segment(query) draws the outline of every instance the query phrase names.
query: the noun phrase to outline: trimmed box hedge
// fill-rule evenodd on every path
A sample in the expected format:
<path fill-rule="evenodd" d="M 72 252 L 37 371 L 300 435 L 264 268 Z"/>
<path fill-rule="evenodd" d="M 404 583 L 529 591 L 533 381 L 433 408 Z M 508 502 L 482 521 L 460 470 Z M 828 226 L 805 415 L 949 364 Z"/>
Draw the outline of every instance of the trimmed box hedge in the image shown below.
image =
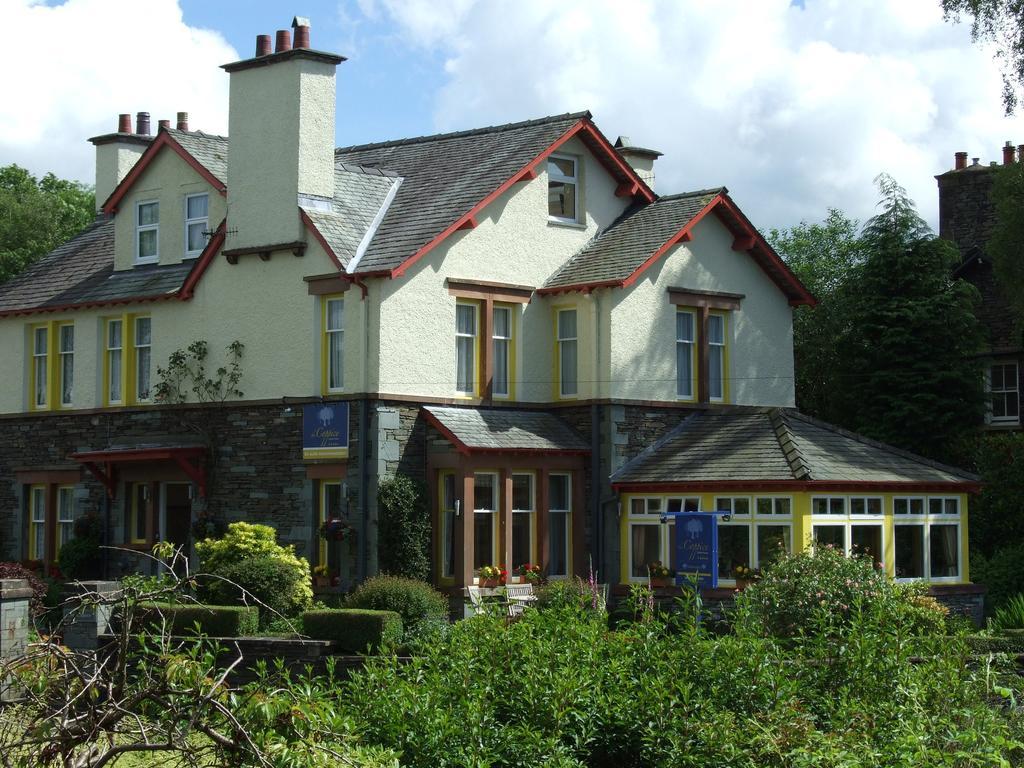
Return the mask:
<path fill-rule="evenodd" d="M 385 611 L 362 609 L 329 609 L 303 612 L 302 617 L 303 633 L 313 639 L 334 641 L 338 643 L 341 650 L 356 653 L 378 650 L 382 645 L 399 643 L 403 635 L 403 629 L 400 615 L 392 611 Z"/>
<path fill-rule="evenodd" d="M 254 606 L 217 606 L 193 604 L 147 603 L 140 603 L 137 608 L 137 618 L 150 627 L 159 627 L 162 621 L 166 623 L 170 633 L 174 635 L 194 634 L 198 623 L 200 633 L 212 637 L 228 637 L 251 636 L 257 634 L 259 625 L 259 615 L 258 608 Z"/>
<path fill-rule="evenodd" d="M 1005 634 L 989 636 L 985 635 L 969 635 L 965 637 L 965 641 L 973 653 L 1006 653 L 1017 654 L 1024 653 L 1024 636 L 1014 631 L 1009 631 Z"/>

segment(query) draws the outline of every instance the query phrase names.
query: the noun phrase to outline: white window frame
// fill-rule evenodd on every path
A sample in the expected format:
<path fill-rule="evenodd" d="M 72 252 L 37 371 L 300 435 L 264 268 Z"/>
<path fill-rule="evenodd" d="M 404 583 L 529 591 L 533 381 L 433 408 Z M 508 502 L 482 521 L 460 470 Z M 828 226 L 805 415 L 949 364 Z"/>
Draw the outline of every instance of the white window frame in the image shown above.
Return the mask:
<path fill-rule="evenodd" d="M 814 542 L 814 531 L 816 526 L 832 526 L 844 528 L 844 541 L 843 554 L 849 557 L 853 551 L 853 529 L 857 527 L 877 527 L 880 531 L 878 554 L 884 564 L 886 549 L 888 545 L 886 534 L 884 497 L 876 513 L 853 513 L 853 500 L 858 499 L 865 500 L 865 510 L 867 510 L 867 500 L 882 498 L 874 495 L 856 495 L 852 496 L 833 494 L 818 494 L 811 497 L 811 508 L 810 531 L 812 546 Z M 829 510 L 834 509 L 836 501 L 842 504 L 842 512 L 814 513 L 815 501 L 824 500 Z"/>
<path fill-rule="evenodd" d="M 110 318 L 104 322 L 105 360 L 107 388 L 105 395 L 106 405 L 121 405 L 125 399 L 124 385 L 125 381 L 124 370 L 125 361 L 124 346 L 124 323 L 122 318 Z M 119 339 L 119 346 L 111 346 L 111 335 L 112 329 L 115 325 L 120 328 Z M 116 399 L 111 396 L 115 382 L 120 396 Z M 113 363 L 115 356 L 118 362 L 118 368 L 117 377 L 114 376 Z"/>
<path fill-rule="evenodd" d="M 209 193 L 200 193 L 185 195 L 183 211 L 184 221 L 184 258 L 189 259 L 198 257 L 205 249 L 205 245 L 197 250 L 189 250 L 189 230 L 191 226 L 202 223 L 204 232 L 208 230 L 209 222 Z M 188 213 L 189 200 L 206 197 L 207 203 L 207 215 L 203 217 L 199 217 L 189 218 Z"/>
<path fill-rule="evenodd" d="M 571 155 L 557 154 L 549 155 L 549 160 L 557 159 L 573 162 L 573 176 L 567 176 L 552 168 L 558 168 L 549 161 L 546 165 L 549 182 L 556 182 L 574 186 L 574 214 L 571 218 L 552 215 L 549 210 L 548 217 L 550 221 L 559 223 L 578 224 L 580 220 L 580 212 L 581 204 L 579 178 L 579 158 Z"/>
<path fill-rule="evenodd" d="M 656 525 L 659 532 L 658 559 L 664 564 L 670 563 L 669 554 L 669 537 L 665 535 L 666 526 L 661 523 L 661 517 L 667 510 L 666 498 L 661 496 L 633 496 L 628 499 L 627 520 L 627 539 L 626 543 L 627 571 L 630 583 L 647 583 L 649 578 L 646 572 L 639 576 L 634 575 L 633 549 L 632 544 L 633 539 L 632 530 L 635 525 Z M 643 502 L 643 513 L 633 513 L 634 504 L 639 501 Z M 641 571 L 645 571 L 649 563 L 643 563 Z M 655 506 L 652 512 L 652 502 Z"/>
<path fill-rule="evenodd" d="M 719 527 L 746 527 L 748 534 L 748 548 L 749 560 L 748 567 L 756 569 L 761 567 L 761 557 L 758 545 L 757 530 L 761 527 L 773 526 L 786 528 L 788 532 L 788 552 L 793 553 L 793 497 L 786 495 L 761 494 L 752 496 L 715 496 L 716 507 L 721 510 L 725 507 L 719 503 L 727 499 L 730 503 L 730 509 L 734 509 L 736 499 L 747 499 L 749 512 L 745 514 L 732 513 L 728 522 L 719 518 Z M 758 503 L 763 500 L 769 500 L 772 511 L 766 512 L 758 512 Z M 719 584 L 726 586 L 734 586 L 737 581 L 733 578 L 719 576 Z M 784 501 L 786 511 L 776 511 L 783 506 Z"/>
<path fill-rule="evenodd" d="M 538 560 L 536 549 L 536 505 L 537 491 L 536 486 L 537 478 L 535 473 L 527 471 L 511 473 L 514 486 L 516 476 L 529 478 L 530 504 L 529 509 L 521 509 L 516 507 L 514 503 L 511 511 L 510 524 L 514 523 L 516 515 L 528 515 L 529 547 L 528 560 L 529 564 L 536 564 Z M 520 562 L 508 563 L 509 579 L 513 580 L 513 571 L 524 564 Z M 516 495 L 513 491 L 513 500 Z"/>
<path fill-rule="evenodd" d="M 549 507 L 548 512 L 549 534 L 548 538 L 550 547 L 550 531 L 554 528 L 551 524 L 551 513 L 564 515 L 565 525 L 564 533 L 565 543 L 564 561 L 566 566 L 565 573 L 556 574 L 551 572 L 547 573 L 549 579 L 566 579 L 571 577 L 573 566 L 571 559 L 572 547 L 571 543 L 572 489 L 572 475 L 568 472 L 553 472 L 548 475 L 549 489 L 548 493 Z M 563 509 L 552 506 L 550 489 L 551 481 L 555 477 L 564 477 L 566 485 L 566 497 L 567 507 Z"/>
<path fill-rule="evenodd" d="M 58 344 L 58 378 L 60 403 L 62 407 L 72 405 L 74 396 L 73 392 L 74 384 L 74 360 L 75 328 L 74 323 L 62 323 L 57 326 Z M 70 343 L 65 346 L 66 332 Z"/>
<path fill-rule="evenodd" d="M 1019 368 L 1015 361 L 1008 362 L 994 362 L 989 365 L 986 379 L 988 394 L 988 422 L 992 424 L 1020 424 L 1020 416 Z M 1007 394 L 1012 393 L 1017 396 L 1018 416 L 994 416 L 992 409 L 992 394 Z M 1013 368 L 1012 388 L 1006 386 L 1006 376 L 1004 370 L 1004 386 L 998 390 L 992 387 L 992 369 L 997 366 Z"/>
<path fill-rule="evenodd" d="M 135 401 L 141 403 L 147 403 L 152 401 L 153 392 L 152 369 L 152 321 L 151 316 L 145 315 L 132 318 L 133 328 L 133 353 Z M 139 324 L 144 321 L 149 324 L 149 342 L 144 344 L 139 342 Z M 145 356 L 146 374 L 149 386 L 144 395 L 141 386 L 142 382 L 143 360 Z M 140 350 L 146 350 L 147 354 L 143 355 Z"/>
<path fill-rule="evenodd" d="M 939 495 L 930 496 L 893 497 L 894 527 L 902 526 L 919 526 L 923 528 L 923 577 L 897 577 L 896 581 L 907 582 L 923 581 L 933 583 L 957 583 L 962 580 L 964 569 L 964 549 L 962 537 L 963 511 L 962 501 L 959 496 Z M 936 525 L 952 525 L 956 527 L 957 552 L 957 573 L 953 576 L 931 577 L 931 528 Z M 922 512 L 918 514 L 895 514 L 896 501 L 907 501 L 912 500 L 922 500 Z M 941 501 L 943 509 L 941 513 L 931 513 L 931 501 Z M 946 501 L 955 501 L 957 510 L 955 514 L 945 512 Z M 893 552 L 894 570 L 895 575 L 896 543 L 894 530 Z"/>
<path fill-rule="evenodd" d="M 559 397 L 565 399 L 577 398 L 579 394 L 579 314 L 576 307 L 571 307 L 556 310 L 556 334 L 558 373 L 558 385 Z M 575 345 L 576 366 L 573 372 L 573 391 L 566 392 L 566 378 L 563 357 L 566 344 L 570 344 Z M 567 313 L 572 313 L 575 318 L 575 335 L 562 337 L 561 316 Z"/>
<path fill-rule="evenodd" d="M 139 265 L 158 263 L 160 250 L 159 243 L 159 200 L 151 200 L 137 201 L 135 207 L 135 215 L 134 258 L 134 264 Z M 156 232 L 156 247 L 154 255 L 145 257 L 140 257 L 140 252 L 141 232 L 152 231 Z M 140 223 L 142 206 L 155 205 L 157 212 L 157 223 L 153 224 L 144 225 Z"/>
<path fill-rule="evenodd" d="M 324 306 L 324 326 L 326 365 L 326 375 L 325 380 L 327 392 L 331 393 L 344 392 L 344 297 L 333 297 L 325 299 Z M 332 359 L 334 352 L 334 347 L 332 343 L 334 336 L 341 337 L 338 347 L 339 361 L 339 381 L 333 385 L 331 379 L 333 370 Z M 331 328 L 331 306 L 336 303 L 340 305 L 340 325 L 336 328 Z"/>
<path fill-rule="evenodd" d="M 676 331 L 676 396 L 678 400 L 692 401 L 696 398 L 697 380 L 697 361 L 696 357 L 697 335 L 697 314 L 693 309 L 677 308 L 675 313 Z M 682 391 L 683 377 L 679 365 L 681 344 L 688 350 L 689 368 L 689 377 L 686 383 L 688 390 L 687 392 Z M 679 315 L 687 315 L 690 320 L 690 339 L 680 339 L 679 328 Z"/>
<path fill-rule="evenodd" d="M 492 350 L 494 365 L 492 370 L 497 371 L 497 362 L 500 357 L 504 358 L 506 378 L 504 382 L 504 389 L 499 389 L 499 383 L 496 375 L 492 381 L 492 395 L 497 398 L 507 399 L 511 397 L 512 378 L 512 358 L 513 326 L 514 318 L 511 306 L 494 304 L 492 311 Z M 499 336 L 497 331 L 498 325 L 494 320 L 500 311 L 507 316 L 507 336 Z M 499 346 L 503 347 L 503 353 L 499 355 Z"/>
<path fill-rule="evenodd" d="M 751 508 L 754 516 L 759 518 L 772 519 L 792 519 L 793 511 L 793 500 L 791 496 L 779 495 L 766 495 L 762 494 L 753 497 Z M 762 500 L 766 500 L 770 502 L 771 508 L 770 512 L 760 512 L 758 509 L 759 504 Z M 785 502 L 785 511 L 779 511 L 781 506 L 783 506 L 782 502 Z"/>
<path fill-rule="evenodd" d="M 478 364 L 480 325 L 480 306 L 479 302 L 463 301 L 456 301 L 455 333 L 456 340 L 455 349 L 455 390 L 458 395 L 464 397 L 473 397 L 477 395 L 478 380 Z M 471 338 L 470 353 L 472 358 L 470 367 L 471 377 L 469 384 L 469 389 L 459 389 L 460 356 L 462 347 L 457 340 L 462 338 Z M 458 313 L 461 307 L 471 308 L 473 313 L 473 334 L 459 332 Z"/>

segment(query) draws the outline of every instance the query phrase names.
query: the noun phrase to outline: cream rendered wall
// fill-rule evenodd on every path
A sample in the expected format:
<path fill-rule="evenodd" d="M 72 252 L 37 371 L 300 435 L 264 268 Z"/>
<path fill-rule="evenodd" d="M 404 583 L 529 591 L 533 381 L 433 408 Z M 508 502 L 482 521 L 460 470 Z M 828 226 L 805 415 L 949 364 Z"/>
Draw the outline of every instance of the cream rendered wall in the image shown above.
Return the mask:
<path fill-rule="evenodd" d="M 95 194 L 96 208 L 97 212 L 119 183 L 127 174 L 134 165 L 144 151 L 146 147 L 135 143 L 113 141 L 97 145 L 96 150 Z"/>
<path fill-rule="evenodd" d="M 620 215 L 629 201 L 615 196 L 616 183 L 579 140 L 568 141 L 558 152 L 580 157 L 584 218 L 579 227 L 549 223 L 546 172 L 531 181 L 517 184 L 482 211 L 477 228 L 455 234 L 396 280 L 382 281 L 379 392 L 442 398 L 455 398 L 455 297 L 449 295 L 445 282 L 448 277 L 538 287 L 563 263 L 600 230 Z M 573 293 L 550 299 L 535 297 L 517 316 L 516 400 L 552 401 L 553 305 L 578 304 L 580 333 L 580 398 L 589 396 L 585 384 L 594 378 L 592 370 L 585 368 L 594 356 L 585 346 L 592 343 L 590 299 Z"/>
<path fill-rule="evenodd" d="M 730 313 L 727 323 L 728 342 L 727 359 L 728 402 L 747 405 L 793 406 L 795 397 L 792 328 L 792 312 L 787 299 L 747 253 L 732 251 L 733 237 L 714 215 L 706 217 L 693 229 L 693 241 L 679 245 L 647 270 L 631 288 L 612 291 L 611 324 L 610 396 L 616 398 L 667 401 L 676 400 L 675 327 L 675 307 L 669 303 L 668 286 L 744 294 L 740 310 Z"/>
<path fill-rule="evenodd" d="M 185 200 L 187 195 L 207 192 L 209 202 L 208 213 L 209 229 L 215 229 L 223 219 L 227 210 L 225 198 L 204 179 L 182 158 L 172 150 L 165 148 L 159 151 L 151 163 L 133 185 L 130 191 L 122 200 L 115 215 L 115 270 L 131 269 L 134 265 L 136 213 L 136 203 L 155 200 L 159 201 L 160 226 L 158 235 L 159 264 L 174 264 L 182 262 L 185 256 Z"/>
<path fill-rule="evenodd" d="M 232 72 L 230 76 L 229 134 L 231 141 L 227 183 L 231 216 L 230 227 L 237 232 L 230 247 L 236 248 L 293 242 L 303 238 L 296 205 L 298 193 L 334 197 L 335 65 L 292 56 L 266 65 Z"/>

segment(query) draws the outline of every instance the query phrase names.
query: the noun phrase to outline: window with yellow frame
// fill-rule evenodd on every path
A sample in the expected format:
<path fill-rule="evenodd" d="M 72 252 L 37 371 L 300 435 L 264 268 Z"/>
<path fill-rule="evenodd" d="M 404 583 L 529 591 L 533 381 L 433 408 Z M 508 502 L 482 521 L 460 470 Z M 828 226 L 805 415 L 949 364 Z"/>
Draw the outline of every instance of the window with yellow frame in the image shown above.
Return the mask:
<path fill-rule="evenodd" d="M 29 517 L 28 556 L 30 560 L 44 561 L 46 554 L 46 539 L 45 535 L 46 523 L 46 485 L 32 485 L 29 490 Z"/>
<path fill-rule="evenodd" d="M 131 495 L 129 500 L 130 510 L 128 525 L 129 541 L 135 545 L 145 545 L 149 543 L 149 531 L 148 527 L 150 500 L 150 486 L 146 483 L 132 483 L 131 488 Z"/>
<path fill-rule="evenodd" d="M 343 489 L 341 480 L 325 480 L 320 482 L 319 507 L 319 521 L 318 530 L 327 520 L 332 519 L 342 518 L 344 510 Z M 328 540 L 321 536 L 319 540 L 318 565 L 328 565 Z"/>
<path fill-rule="evenodd" d="M 725 402 L 728 396 L 727 391 L 728 370 L 727 349 L 727 318 L 725 314 L 720 312 L 713 312 L 708 315 L 707 341 L 708 345 L 708 366 L 707 377 L 709 398 L 711 402 Z"/>
<path fill-rule="evenodd" d="M 565 308 L 556 308 L 554 321 L 555 345 L 554 365 L 555 369 L 555 394 L 560 399 L 576 398 L 578 394 L 578 314 L 575 306 Z"/>
<path fill-rule="evenodd" d="M 39 484 L 30 486 L 29 495 L 28 559 L 43 561 L 46 557 L 48 541 L 52 538 L 54 559 L 58 558 L 63 545 L 73 538 L 74 512 L 74 485 L 57 486 L 54 496 L 50 496 L 51 486 Z M 49 526 L 48 499 L 55 498 L 56 508 L 52 521 L 56 525 L 52 530 Z"/>
<path fill-rule="evenodd" d="M 124 314 L 120 316 L 105 318 L 103 322 L 103 402 L 104 406 L 133 405 L 152 402 L 152 321 L 149 315 Z"/>
<path fill-rule="evenodd" d="M 510 399 L 514 397 L 515 355 L 514 341 L 515 309 L 512 304 L 495 303 L 493 307 L 492 338 L 493 373 L 492 384 L 492 395 L 496 398 L 505 398 Z"/>
<path fill-rule="evenodd" d="M 321 387 L 324 394 L 344 391 L 344 298 L 340 296 L 325 296 L 322 301 L 321 338 Z"/>
<path fill-rule="evenodd" d="M 29 410 L 45 410 L 69 407 L 73 402 L 74 362 L 74 323 L 65 321 L 52 321 L 45 323 L 34 324 L 29 327 Z"/>
<path fill-rule="evenodd" d="M 456 303 L 456 327 L 455 331 L 456 353 L 456 392 L 461 395 L 470 397 L 479 396 L 480 372 L 480 352 L 479 348 L 480 306 L 479 302 L 458 299 Z"/>

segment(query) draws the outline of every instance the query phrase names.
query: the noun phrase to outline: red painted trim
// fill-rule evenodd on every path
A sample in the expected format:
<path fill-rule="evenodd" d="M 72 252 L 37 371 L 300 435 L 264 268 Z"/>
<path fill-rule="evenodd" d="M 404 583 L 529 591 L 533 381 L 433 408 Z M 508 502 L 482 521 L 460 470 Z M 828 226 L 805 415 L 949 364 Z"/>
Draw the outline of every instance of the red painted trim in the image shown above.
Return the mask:
<path fill-rule="evenodd" d="M 588 119 L 583 118 L 568 129 L 555 141 L 474 206 L 397 267 L 390 271 L 389 277 L 398 278 L 420 259 L 443 242 L 453 233 L 462 228 L 466 221 L 477 216 L 491 203 L 529 172 L 534 172 L 540 163 L 574 136 L 581 134 L 599 146 L 596 152 L 594 147 L 589 147 L 595 156 L 611 170 L 617 171 L 630 182 L 638 185 L 638 194 L 648 202 L 654 202 L 655 194 L 626 162 L 618 154 L 607 140 Z"/>
<path fill-rule="evenodd" d="M 348 275 L 345 272 L 345 268 L 333 250 L 313 222 L 302 208 L 299 208 L 300 218 L 303 223 L 332 260 L 342 274 L 340 276 L 349 279 Z"/>
<path fill-rule="evenodd" d="M 69 458 L 83 463 L 90 462 L 103 462 L 107 464 L 163 460 L 177 460 L 177 457 L 198 457 L 206 454 L 206 448 L 199 446 L 189 446 L 187 447 L 169 447 L 143 448 L 131 450 L 122 450 L 114 449 L 108 450 L 79 452 L 70 454 Z"/>
<path fill-rule="evenodd" d="M 189 273 L 178 294 L 179 298 L 184 301 L 192 298 L 197 284 L 224 244 L 226 235 L 226 218 L 220 224 Z"/>
<path fill-rule="evenodd" d="M 529 167 L 521 172 L 515 179 L 515 183 L 537 179 L 539 174 L 535 167 Z"/>
<path fill-rule="evenodd" d="M 156 138 L 147 148 L 131 170 L 119 184 L 104 203 L 102 207 L 102 212 L 110 214 L 115 213 L 119 204 L 135 182 L 147 168 L 161 149 L 166 146 L 172 149 L 201 176 L 223 196 L 227 195 L 225 183 L 216 177 L 183 148 L 169 133 L 161 131 Z"/>
<path fill-rule="evenodd" d="M 740 490 L 769 492 L 788 491 L 820 492 L 877 491 L 902 492 L 948 492 L 952 490 L 965 493 L 978 493 L 981 489 L 981 483 L 973 481 L 926 482 L 875 481 L 808 481 L 786 480 L 738 480 L 734 481 L 695 481 L 680 483 L 612 483 L 613 490 L 620 493 L 681 493 L 699 491 L 716 491 Z"/>
<path fill-rule="evenodd" d="M 187 460 L 186 456 L 181 453 L 175 453 L 172 458 L 176 465 L 184 472 L 186 476 L 196 484 L 201 498 L 206 498 L 207 493 L 206 480 L 206 473 L 204 467 L 200 464 L 194 465 Z"/>
<path fill-rule="evenodd" d="M 588 293 L 596 289 L 606 287 L 622 287 L 622 280 L 605 280 L 588 283 L 544 288 L 538 288 L 535 292 L 539 295 L 556 295 L 578 291 Z"/>
<path fill-rule="evenodd" d="M 458 452 L 464 455 L 469 455 L 469 448 L 448 428 L 433 414 L 423 408 L 422 412 L 428 423 L 436 429 L 447 439 L 453 444 Z"/>
<path fill-rule="evenodd" d="M 637 183 L 622 183 L 617 186 L 615 193 L 616 197 L 622 197 L 633 196 L 637 194 L 639 190 Z"/>
<path fill-rule="evenodd" d="M 113 477 L 112 469 L 108 463 L 103 470 L 96 463 L 87 461 L 82 464 L 104 487 L 108 495 L 112 500 L 116 493 L 116 482 Z"/>
<path fill-rule="evenodd" d="M 468 230 L 476 228 L 478 225 L 478 221 L 476 216 L 469 216 L 456 230 Z"/>
<path fill-rule="evenodd" d="M 746 234 L 735 237 L 732 248 L 735 251 L 745 252 L 753 249 L 756 240 L 752 234 Z"/>
<path fill-rule="evenodd" d="M 45 314 L 77 310 L 142 303 L 151 303 L 170 300 L 178 298 L 178 293 L 174 293 L 135 297 L 112 300 L 83 302 L 63 305 L 44 306 L 13 310 L 7 310 L 0 312 L 0 318 L 16 316 L 25 316 L 37 314 Z"/>

